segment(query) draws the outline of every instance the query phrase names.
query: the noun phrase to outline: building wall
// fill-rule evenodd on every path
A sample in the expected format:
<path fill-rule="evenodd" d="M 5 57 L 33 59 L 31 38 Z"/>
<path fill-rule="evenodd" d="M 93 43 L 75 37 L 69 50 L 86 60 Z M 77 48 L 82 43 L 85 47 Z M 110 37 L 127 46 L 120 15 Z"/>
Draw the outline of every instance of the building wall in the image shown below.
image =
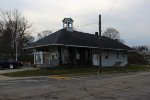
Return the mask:
<path fill-rule="evenodd" d="M 40 65 L 44 66 L 46 65 L 49 66 L 58 66 L 59 64 L 59 59 L 58 48 L 56 47 L 53 47 L 49 48 L 50 49 L 46 52 L 38 51 L 34 52 L 34 64 L 42 66 Z"/>
<path fill-rule="evenodd" d="M 113 65 L 120 66 L 125 66 L 127 63 L 127 55 L 122 52 L 119 52 L 118 59 L 117 56 L 117 52 L 109 52 L 109 56 L 107 60 L 105 57 L 107 52 L 104 52 L 102 55 L 102 66 L 115 66 Z M 119 65 L 117 65 L 118 62 Z"/>
<path fill-rule="evenodd" d="M 112 51 L 103 51 L 102 54 L 102 66 L 124 66 L 128 63 L 127 54 L 123 52 L 119 52 L 119 54 L 116 53 L 118 52 Z M 99 56 L 98 51 L 97 53 L 93 53 L 92 55 L 92 59 L 93 65 L 98 66 L 99 64 Z M 97 55 L 97 59 L 95 58 Z M 117 56 L 118 54 L 118 58 Z"/>
<path fill-rule="evenodd" d="M 69 63 L 69 52 L 67 47 L 61 47 L 61 52 L 62 64 L 66 64 Z"/>
<path fill-rule="evenodd" d="M 59 60 L 58 47 L 51 47 L 49 50 L 50 58 L 49 59 L 50 61 L 49 62 L 50 66 L 58 66 L 59 64 Z"/>
<path fill-rule="evenodd" d="M 128 58 L 126 53 L 122 51 L 114 51 L 106 50 L 108 51 L 103 51 L 102 54 L 102 66 L 125 66 L 128 62 Z M 37 62 L 34 60 L 35 62 L 35 64 L 49 64 L 51 66 L 58 66 L 59 64 L 59 59 L 60 55 L 59 54 L 58 47 L 51 47 L 48 52 L 44 52 L 40 51 L 35 52 L 34 57 L 34 59 L 37 59 L 37 58 L 40 59 L 40 62 Z M 61 50 L 61 58 L 62 64 L 70 64 L 70 57 L 68 47 L 61 47 L 60 52 Z M 92 63 L 94 66 L 98 66 L 99 64 L 99 53 L 93 49 L 92 56 Z M 80 61 L 81 56 L 77 49 L 76 48 L 76 53 L 75 58 L 76 60 L 79 59 L 78 61 Z M 36 55 L 36 54 L 40 56 L 38 58 Z M 40 57 L 42 58 L 39 58 Z"/>

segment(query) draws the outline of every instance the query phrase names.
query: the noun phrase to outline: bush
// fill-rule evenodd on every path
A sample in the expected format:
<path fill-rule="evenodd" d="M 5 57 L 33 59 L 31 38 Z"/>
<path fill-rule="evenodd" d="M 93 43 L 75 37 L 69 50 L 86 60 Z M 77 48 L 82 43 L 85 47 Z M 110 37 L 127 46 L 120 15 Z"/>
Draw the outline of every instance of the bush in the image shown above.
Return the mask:
<path fill-rule="evenodd" d="M 128 55 L 128 58 L 129 64 L 148 64 L 148 62 L 145 58 L 144 60 L 144 55 L 134 52 L 130 52 Z"/>

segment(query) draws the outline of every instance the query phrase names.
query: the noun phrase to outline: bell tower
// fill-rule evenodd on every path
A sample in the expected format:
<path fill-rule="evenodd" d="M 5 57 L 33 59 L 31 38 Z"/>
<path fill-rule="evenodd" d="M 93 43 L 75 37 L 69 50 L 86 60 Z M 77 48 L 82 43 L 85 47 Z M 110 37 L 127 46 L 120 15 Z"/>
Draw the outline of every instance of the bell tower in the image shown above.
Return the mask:
<path fill-rule="evenodd" d="M 68 31 L 73 32 L 73 22 L 72 18 L 65 18 L 62 20 L 63 24 L 63 29 L 66 29 Z"/>

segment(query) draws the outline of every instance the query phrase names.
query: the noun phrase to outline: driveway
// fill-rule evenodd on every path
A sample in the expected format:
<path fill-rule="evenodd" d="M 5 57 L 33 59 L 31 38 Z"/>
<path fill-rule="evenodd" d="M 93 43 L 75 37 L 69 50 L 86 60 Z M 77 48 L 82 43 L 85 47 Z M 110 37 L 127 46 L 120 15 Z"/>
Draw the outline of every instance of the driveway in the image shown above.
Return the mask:
<path fill-rule="evenodd" d="M 5 80 L 0 80 L 0 88 L 1 86 L 0 93 L 0 100 L 149 100 L 150 98 L 150 72 L 138 72 L 140 73 L 135 73 L 127 74 L 129 73 L 124 74 L 106 75 L 95 75 L 87 77 L 71 78 L 65 79 L 53 78 L 49 76 L 41 78 L 31 78 L 25 79 Z"/>

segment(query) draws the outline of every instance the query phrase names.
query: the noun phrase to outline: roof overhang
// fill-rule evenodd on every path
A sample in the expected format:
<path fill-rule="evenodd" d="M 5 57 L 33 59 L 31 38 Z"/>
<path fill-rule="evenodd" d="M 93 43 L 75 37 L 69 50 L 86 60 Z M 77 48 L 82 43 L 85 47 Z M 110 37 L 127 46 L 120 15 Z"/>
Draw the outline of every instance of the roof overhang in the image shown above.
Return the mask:
<path fill-rule="evenodd" d="M 47 45 L 42 45 L 36 46 L 26 47 L 22 49 L 31 49 L 40 47 L 51 46 L 63 46 L 74 47 L 78 47 L 91 48 L 98 48 L 100 47 L 87 46 L 75 45 L 62 44 L 45 44 Z"/>
<path fill-rule="evenodd" d="M 99 49 L 99 47 L 87 46 L 75 45 L 61 44 L 48 44 L 44 45 L 40 45 L 38 46 L 26 47 L 22 49 L 32 49 L 41 47 L 50 46 L 64 46 L 71 47 L 75 47 L 88 48 Z M 121 49 L 109 48 L 101 48 L 104 50 L 111 50 L 124 51 L 134 51 L 132 50 Z"/>

